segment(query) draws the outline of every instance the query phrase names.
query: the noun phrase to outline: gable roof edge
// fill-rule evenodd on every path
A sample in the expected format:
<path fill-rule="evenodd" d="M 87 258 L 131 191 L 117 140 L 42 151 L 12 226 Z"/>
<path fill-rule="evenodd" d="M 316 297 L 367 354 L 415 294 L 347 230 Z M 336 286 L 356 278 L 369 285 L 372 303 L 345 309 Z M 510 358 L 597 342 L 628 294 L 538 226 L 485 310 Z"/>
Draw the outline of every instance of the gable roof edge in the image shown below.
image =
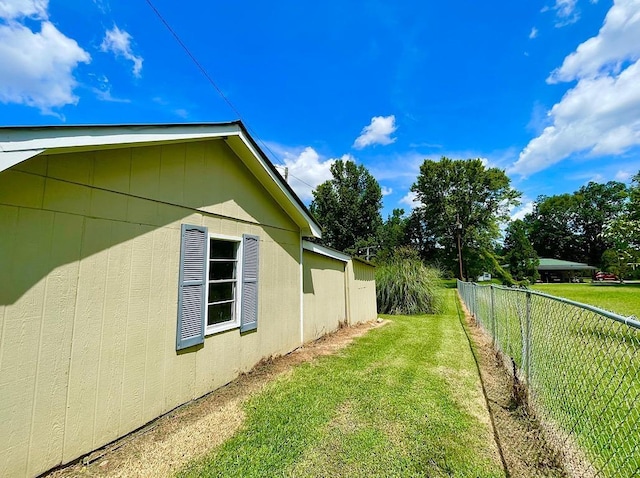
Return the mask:
<path fill-rule="evenodd" d="M 118 125 L 40 126 L 10 127 L 0 127 L 0 172 L 43 153 L 70 152 L 90 149 L 153 144 L 219 138 L 226 139 L 227 143 L 244 162 L 247 158 L 235 149 L 239 146 L 228 141 L 233 137 L 239 138 L 243 149 L 255 160 L 278 191 L 274 191 L 274 187 L 266 187 L 270 194 L 277 193 L 274 198 L 301 228 L 304 237 L 321 237 L 321 228 L 302 201 L 282 177 L 273 164 L 251 136 L 241 121 L 235 121 L 224 123 L 150 124 Z M 297 221 L 292 214 L 298 216 Z M 283 200 L 289 204 L 283 204 Z"/>

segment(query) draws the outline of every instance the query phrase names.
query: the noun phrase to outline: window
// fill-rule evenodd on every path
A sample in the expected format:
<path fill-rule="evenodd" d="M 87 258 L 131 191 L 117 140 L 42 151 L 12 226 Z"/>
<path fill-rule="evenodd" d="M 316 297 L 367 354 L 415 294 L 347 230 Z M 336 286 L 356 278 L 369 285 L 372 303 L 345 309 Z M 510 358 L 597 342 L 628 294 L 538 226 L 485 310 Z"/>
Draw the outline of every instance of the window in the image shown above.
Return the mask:
<path fill-rule="evenodd" d="M 208 234 L 207 228 L 200 226 L 183 225 L 181 239 L 176 350 L 182 349 L 203 343 L 205 335 L 239 327 L 241 333 L 257 330 L 258 305 L 259 237 L 252 235 L 243 235 L 241 239 Z"/>
<path fill-rule="evenodd" d="M 239 240 L 223 239 L 213 236 L 209 238 L 207 293 L 207 328 L 206 332 L 211 333 L 239 326 L 238 293 L 238 270 L 240 265 L 238 259 L 239 251 L 241 244 Z"/>

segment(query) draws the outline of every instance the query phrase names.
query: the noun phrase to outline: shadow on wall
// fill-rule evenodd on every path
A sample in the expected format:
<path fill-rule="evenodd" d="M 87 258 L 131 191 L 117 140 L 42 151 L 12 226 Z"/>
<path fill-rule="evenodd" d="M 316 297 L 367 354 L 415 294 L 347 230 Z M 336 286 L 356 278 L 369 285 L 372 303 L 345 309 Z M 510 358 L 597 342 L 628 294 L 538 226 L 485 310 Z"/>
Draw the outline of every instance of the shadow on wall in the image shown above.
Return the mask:
<path fill-rule="evenodd" d="M 113 269 L 128 261 L 138 265 L 145 260 L 157 260 L 152 253 L 166 251 L 176 276 L 179 259 L 180 224 L 186 222 L 201 224 L 203 220 L 219 226 L 215 231 L 232 235 L 257 227 L 265 228 L 274 242 L 279 242 L 294 260 L 299 261 L 297 239 L 300 230 L 223 140 L 37 156 L 0 173 L 0 306 L 14 304 L 46 276 L 53 280 L 77 282 L 80 271 L 63 271 L 62 266 L 83 260 L 108 250 L 107 264 Z M 148 242 L 135 240 L 158 230 L 165 230 L 151 250 Z M 81 274 L 119 274 L 117 270 L 93 271 L 87 266 Z M 130 248 L 113 247 L 133 240 Z"/>

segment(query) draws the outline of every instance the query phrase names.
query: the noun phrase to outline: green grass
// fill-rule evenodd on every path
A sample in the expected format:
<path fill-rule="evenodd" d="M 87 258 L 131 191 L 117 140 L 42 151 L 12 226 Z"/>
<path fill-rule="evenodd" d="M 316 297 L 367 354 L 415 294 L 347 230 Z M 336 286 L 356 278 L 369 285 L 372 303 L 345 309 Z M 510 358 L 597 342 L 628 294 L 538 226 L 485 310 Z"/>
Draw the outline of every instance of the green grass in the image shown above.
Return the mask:
<path fill-rule="evenodd" d="M 457 279 L 453 278 L 454 279 L 441 279 L 440 282 L 441 287 L 449 289 L 455 289 L 457 286 Z"/>
<path fill-rule="evenodd" d="M 496 289 L 492 295 L 489 288 L 481 287 L 474 291 L 481 319 L 488 330 L 497 330 L 497 343 L 506 354 L 513 358 L 519 368 L 523 367 L 522 340 L 526 311 L 531 310 L 531 338 L 529 383 L 532 401 L 537 414 L 544 422 L 553 424 L 552 428 L 571 435 L 572 441 L 580 446 L 590 461 L 600 472 L 600 476 L 635 476 L 640 468 L 640 457 L 631 444 L 640 443 L 640 410 L 635 403 L 640 403 L 640 331 L 599 315 L 574 306 L 532 294 L 529 309 L 525 290 Z M 535 290 L 612 310 L 620 314 L 632 315 L 640 309 L 639 288 L 633 285 L 548 284 L 534 286 Z M 494 315 L 489 312 L 492 301 L 496 307 Z"/>
<path fill-rule="evenodd" d="M 179 476 L 269 477 L 286 476 L 319 477 L 417 477 L 472 476 L 493 477 L 504 476 L 487 421 L 475 418 L 487 414 L 478 383 L 477 370 L 456 312 L 454 291 L 446 291 L 445 314 L 431 316 L 393 316 L 389 325 L 371 331 L 338 354 L 297 367 L 291 374 L 272 383 L 246 404 L 246 424 L 236 435 L 216 449 L 212 455 L 182 471 Z"/>
<path fill-rule="evenodd" d="M 596 306 L 625 316 L 634 315 L 640 318 L 640 284 L 617 284 L 613 283 L 599 284 L 583 283 L 585 284 L 536 284 L 532 289 L 579 302 Z"/>

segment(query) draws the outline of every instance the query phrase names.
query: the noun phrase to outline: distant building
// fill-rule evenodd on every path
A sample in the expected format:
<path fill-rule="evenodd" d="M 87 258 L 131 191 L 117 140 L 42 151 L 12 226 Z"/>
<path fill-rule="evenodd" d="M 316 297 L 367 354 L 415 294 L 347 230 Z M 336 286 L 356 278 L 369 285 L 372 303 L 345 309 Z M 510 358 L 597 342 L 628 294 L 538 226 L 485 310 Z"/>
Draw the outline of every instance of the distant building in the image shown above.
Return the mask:
<path fill-rule="evenodd" d="M 577 280 L 586 274 L 591 275 L 597 268 L 587 264 L 556 259 L 544 258 L 540 258 L 537 269 L 540 275 L 540 280 L 545 283 L 556 282 L 569 282 Z"/>
<path fill-rule="evenodd" d="M 478 283 L 479 282 L 484 281 L 491 281 L 492 277 L 490 273 L 486 272 L 485 272 L 477 278 Z"/>

